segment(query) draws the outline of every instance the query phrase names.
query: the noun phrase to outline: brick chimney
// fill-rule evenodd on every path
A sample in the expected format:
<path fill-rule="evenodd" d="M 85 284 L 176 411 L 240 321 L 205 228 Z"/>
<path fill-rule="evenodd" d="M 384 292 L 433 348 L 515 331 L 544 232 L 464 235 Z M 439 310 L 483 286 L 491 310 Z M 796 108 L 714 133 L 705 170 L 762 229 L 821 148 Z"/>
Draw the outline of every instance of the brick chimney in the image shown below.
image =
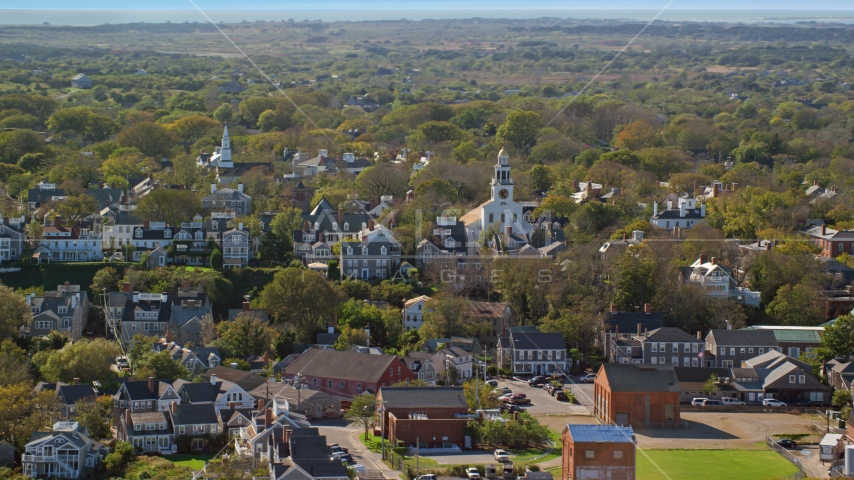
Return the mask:
<path fill-rule="evenodd" d="M 126 293 L 130 293 L 131 291 L 131 286 L 130 282 L 123 282 L 122 288 L 122 292 Z"/>
<path fill-rule="evenodd" d="M 512 226 L 505 226 L 505 235 L 507 235 L 509 237 L 512 233 Z"/>
<path fill-rule="evenodd" d="M 627 241 L 627 235 L 628 234 L 624 233 L 623 232 L 622 239 L 624 242 Z"/>
<path fill-rule="evenodd" d="M 813 185 L 814 186 L 818 186 L 819 184 L 818 180 L 814 180 Z"/>
<path fill-rule="evenodd" d="M 258 399 L 257 403 L 257 407 L 258 411 L 259 412 L 263 411 L 265 403 L 265 400 L 263 399 Z"/>
<path fill-rule="evenodd" d="M 617 305 L 615 304 L 610 304 L 610 313 L 619 313 L 619 309 Z"/>
<path fill-rule="evenodd" d="M 79 385 L 80 383 L 80 378 L 76 378 L 76 376 L 73 380 L 73 385 Z"/>
<path fill-rule="evenodd" d="M 54 219 L 54 227 L 58 227 L 56 228 L 62 227 L 62 220 L 60 216 L 56 216 Z"/>
<path fill-rule="evenodd" d="M 250 302 L 243 302 L 242 304 L 242 308 L 243 312 L 250 312 L 251 308 L 251 306 Z"/>
<path fill-rule="evenodd" d="M 128 425 L 128 427 L 131 423 L 131 414 L 130 409 L 126 409 L 124 412 L 124 417 L 125 425 Z"/>
<path fill-rule="evenodd" d="M 708 258 L 706 254 L 700 254 L 700 256 L 699 260 L 700 264 L 704 264 L 707 262 L 707 258 Z"/>
<path fill-rule="evenodd" d="M 695 179 L 693 182 L 693 196 L 695 197 L 697 196 L 698 186 L 698 180 Z"/>
<path fill-rule="evenodd" d="M 375 223 L 373 219 L 369 219 L 368 222 L 368 229 L 369 231 L 373 231 L 375 226 Z"/>
<path fill-rule="evenodd" d="M 822 224 L 821 229 L 821 235 L 826 235 L 826 224 Z"/>
<path fill-rule="evenodd" d="M 733 182 L 732 185 L 732 186 L 731 190 L 733 191 L 737 190 L 738 183 Z"/>
<path fill-rule="evenodd" d="M 772 243 L 770 241 L 766 240 L 765 246 L 765 250 L 768 251 L 770 251 L 772 247 Z"/>
<path fill-rule="evenodd" d="M 150 230 L 150 222 L 149 220 L 145 220 L 144 222 L 143 220 L 143 229 L 146 231 Z"/>
<path fill-rule="evenodd" d="M 156 382 L 154 377 L 148 377 L 148 388 L 149 392 L 153 394 L 156 393 Z"/>
<path fill-rule="evenodd" d="M 268 429 L 273 423 L 273 412 L 271 408 L 267 408 L 265 411 L 265 425 Z"/>
<path fill-rule="evenodd" d="M 651 314 L 652 312 L 652 307 L 651 303 L 645 303 L 644 306 L 644 313 L 647 314 Z"/>
<path fill-rule="evenodd" d="M 182 283 L 182 289 L 185 293 L 186 292 L 190 290 L 190 286 L 189 281 L 185 280 Z"/>
<path fill-rule="evenodd" d="M 716 265 L 716 257 L 711 257 L 710 262 L 712 265 Z"/>
<path fill-rule="evenodd" d="M 170 408 L 171 412 L 173 415 L 177 413 L 178 402 L 174 401 L 172 403 L 171 401 Z"/>
<path fill-rule="evenodd" d="M 643 324 L 639 323 L 637 325 L 637 336 L 640 336 L 642 332 L 642 325 Z"/>
<path fill-rule="evenodd" d="M 716 183 L 713 185 L 712 198 L 716 198 L 718 197 L 719 189 L 719 185 Z"/>
<path fill-rule="evenodd" d="M 237 405 L 237 403 L 235 402 L 228 402 L 228 409 L 235 409 Z"/>
<path fill-rule="evenodd" d="M 311 230 L 311 225 L 310 221 L 306 220 L 305 220 L 303 224 L 303 231 L 308 232 Z"/>
<path fill-rule="evenodd" d="M 342 228 L 344 215 L 344 210 L 343 206 L 339 206 L 338 211 L 338 216 L 337 221 L 339 225 L 340 228 Z"/>

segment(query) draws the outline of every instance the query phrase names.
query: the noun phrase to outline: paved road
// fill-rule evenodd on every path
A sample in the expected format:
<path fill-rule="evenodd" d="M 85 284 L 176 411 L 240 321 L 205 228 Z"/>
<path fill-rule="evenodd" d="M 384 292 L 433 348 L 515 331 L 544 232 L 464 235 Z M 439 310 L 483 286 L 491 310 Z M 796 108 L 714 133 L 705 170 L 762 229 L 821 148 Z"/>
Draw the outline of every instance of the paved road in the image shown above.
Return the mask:
<path fill-rule="evenodd" d="M 336 443 L 347 449 L 357 463 L 365 466 L 366 473 L 371 473 L 382 476 L 387 479 L 392 479 L 399 480 L 401 472 L 392 470 L 382 462 L 380 454 L 374 453 L 367 450 L 361 442 L 357 438 L 363 431 L 355 425 L 352 426 L 342 419 L 335 419 L 311 422 L 313 427 L 318 427 L 319 433 L 325 436 L 328 444 Z"/>
<path fill-rule="evenodd" d="M 593 399 L 592 400 L 593 389 L 592 384 L 581 384 L 569 379 L 565 383 L 565 389 L 574 393 L 581 404 L 570 404 L 564 401 L 557 400 L 540 387 L 529 387 L 525 381 L 513 379 L 515 380 L 498 380 L 499 387 L 508 387 L 515 393 L 524 393 L 531 400 L 531 404 L 520 406 L 533 415 L 542 414 L 552 414 L 565 415 L 569 414 L 582 415 L 589 415 L 592 409 Z"/>

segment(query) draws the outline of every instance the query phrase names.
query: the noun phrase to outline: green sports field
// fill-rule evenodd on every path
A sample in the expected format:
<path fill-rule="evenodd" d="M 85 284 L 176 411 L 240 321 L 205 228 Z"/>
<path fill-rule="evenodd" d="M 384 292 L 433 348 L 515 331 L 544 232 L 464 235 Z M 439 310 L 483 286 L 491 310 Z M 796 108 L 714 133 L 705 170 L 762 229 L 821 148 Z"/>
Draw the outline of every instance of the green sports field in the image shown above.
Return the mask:
<path fill-rule="evenodd" d="M 782 478 L 795 473 L 798 469 L 774 451 L 724 450 L 647 450 L 637 451 L 637 480 L 693 480 L 697 479 L 710 480 L 760 480 Z"/>

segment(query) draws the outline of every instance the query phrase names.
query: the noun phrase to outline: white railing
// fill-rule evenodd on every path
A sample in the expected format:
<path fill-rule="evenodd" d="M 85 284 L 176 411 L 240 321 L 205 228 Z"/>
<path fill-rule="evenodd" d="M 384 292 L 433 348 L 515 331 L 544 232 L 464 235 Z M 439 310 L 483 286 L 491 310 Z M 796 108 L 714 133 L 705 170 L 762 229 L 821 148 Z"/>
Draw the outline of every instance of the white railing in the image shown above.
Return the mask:
<path fill-rule="evenodd" d="M 22 462 L 52 462 L 55 460 L 55 456 L 51 455 L 50 456 L 36 455 L 26 454 L 22 456 Z"/>

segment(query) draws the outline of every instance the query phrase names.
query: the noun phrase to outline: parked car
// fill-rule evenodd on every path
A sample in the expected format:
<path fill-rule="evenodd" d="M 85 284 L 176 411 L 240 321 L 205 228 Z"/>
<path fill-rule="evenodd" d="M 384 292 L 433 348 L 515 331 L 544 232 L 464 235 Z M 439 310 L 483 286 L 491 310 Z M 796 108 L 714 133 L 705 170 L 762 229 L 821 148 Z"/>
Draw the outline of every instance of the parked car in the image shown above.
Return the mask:
<path fill-rule="evenodd" d="M 590 383 L 594 382 L 596 378 L 596 374 L 591 372 L 580 377 L 580 381 L 583 383 Z"/>
<path fill-rule="evenodd" d="M 480 475 L 478 469 L 474 467 L 470 467 L 465 470 L 467 478 L 470 480 L 478 480 L 480 479 Z"/>
<path fill-rule="evenodd" d="M 784 438 L 777 441 L 776 443 L 782 447 L 788 449 L 793 449 L 797 447 L 797 442 L 791 439 Z"/>
<path fill-rule="evenodd" d="M 330 448 L 333 454 L 338 453 L 348 453 L 348 449 L 344 447 L 342 447 L 338 445 L 331 445 Z"/>
<path fill-rule="evenodd" d="M 95 335 L 95 329 L 94 327 L 90 327 L 85 331 L 85 335 L 90 337 Z"/>
<path fill-rule="evenodd" d="M 526 404 L 530 403 L 530 399 L 528 399 L 526 395 L 522 393 L 516 393 L 511 395 L 508 399 L 504 400 L 505 402 L 515 404 Z"/>
<path fill-rule="evenodd" d="M 129 370 L 129 363 L 126 356 L 120 356 L 116 358 L 116 363 L 117 367 L 121 370 Z"/>
<path fill-rule="evenodd" d="M 699 398 L 693 398 L 691 402 L 691 405 L 694 406 L 699 406 L 703 405 L 703 402 L 709 399 L 705 398 L 701 398 L 697 397 Z"/>
<path fill-rule="evenodd" d="M 437 476 L 434 474 L 426 474 L 419 477 L 418 476 L 418 480 L 437 480 Z"/>
<path fill-rule="evenodd" d="M 554 396 L 557 400 L 562 401 L 566 401 L 568 400 L 568 396 L 566 395 L 565 391 L 561 389 L 562 390 L 557 390 L 554 392 Z"/>
<path fill-rule="evenodd" d="M 498 401 L 503 402 L 507 402 L 510 398 L 513 395 L 511 394 L 506 394 L 498 397 Z"/>
<path fill-rule="evenodd" d="M 724 405 L 734 405 L 732 406 L 746 405 L 746 403 L 738 399 L 731 397 L 724 397 L 720 400 L 723 404 Z"/>
<path fill-rule="evenodd" d="M 485 384 L 493 387 L 497 387 L 498 385 L 498 384 L 497 380 L 492 379 L 485 381 Z"/>
<path fill-rule="evenodd" d="M 725 404 L 719 400 L 713 399 L 705 399 L 702 403 L 701 405 L 705 407 L 708 406 L 722 406 Z"/>
<path fill-rule="evenodd" d="M 778 400 L 774 399 L 769 399 L 767 398 L 763 400 L 763 405 L 765 406 L 778 407 L 785 407 L 788 405 L 787 404 Z"/>
<path fill-rule="evenodd" d="M 556 372 L 552 372 L 551 377 L 553 379 L 565 380 L 567 376 L 565 373 Z"/>
<path fill-rule="evenodd" d="M 801 406 L 807 406 L 814 407 L 821 406 L 820 404 L 811 400 L 807 399 L 802 399 L 804 400 L 799 400 L 796 404 L 796 405 Z"/>
<path fill-rule="evenodd" d="M 495 389 L 495 392 L 499 394 L 499 395 L 503 395 L 512 393 L 511 389 L 507 387 L 500 387 Z"/>
<path fill-rule="evenodd" d="M 506 405 L 501 406 L 501 411 L 504 412 L 508 413 L 521 412 L 525 411 L 525 410 L 517 405 L 508 404 L 504 404 Z"/>
<path fill-rule="evenodd" d="M 336 458 L 340 461 L 348 465 L 355 465 L 356 463 L 352 456 L 349 454 L 344 454 L 339 456 L 335 457 Z"/>
<path fill-rule="evenodd" d="M 529 386 L 540 386 L 544 384 L 548 383 L 548 379 L 542 376 L 536 376 L 532 378 L 527 382 Z"/>
<path fill-rule="evenodd" d="M 493 454 L 496 461 L 503 462 L 508 462 L 509 460 L 509 454 L 506 450 L 500 449 L 496 449 Z"/>

